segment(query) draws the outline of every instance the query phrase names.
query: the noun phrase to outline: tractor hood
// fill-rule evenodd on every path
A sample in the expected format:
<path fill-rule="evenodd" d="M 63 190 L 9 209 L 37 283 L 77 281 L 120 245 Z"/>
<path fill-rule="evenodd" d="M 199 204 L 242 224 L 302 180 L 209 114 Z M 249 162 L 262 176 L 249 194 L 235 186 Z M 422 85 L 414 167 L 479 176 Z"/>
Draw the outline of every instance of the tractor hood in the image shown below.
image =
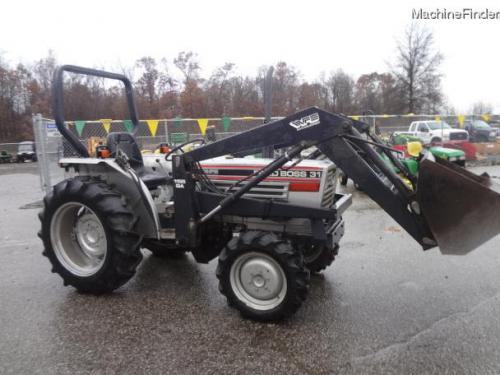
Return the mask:
<path fill-rule="evenodd" d="M 275 159 L 267 158 L 258 158 L 251 156 L 243 157 L 243 158 L 228 156 L 223 156 L 215 158 L 206 160 L 202 162 L 202 165 L 209 167 L 214 165 L 235 166 L 252 166 L 263 167 L 267 165 Z M 323 160 L 303 160 L 297 165 L 301 167 L 322 169 L 331 165 L 332 163 L 330 160 L 327 159 Z M 286 170 L 286 167 L 290 167 L 293 162 L 288 162 L 284 167 Z"/>

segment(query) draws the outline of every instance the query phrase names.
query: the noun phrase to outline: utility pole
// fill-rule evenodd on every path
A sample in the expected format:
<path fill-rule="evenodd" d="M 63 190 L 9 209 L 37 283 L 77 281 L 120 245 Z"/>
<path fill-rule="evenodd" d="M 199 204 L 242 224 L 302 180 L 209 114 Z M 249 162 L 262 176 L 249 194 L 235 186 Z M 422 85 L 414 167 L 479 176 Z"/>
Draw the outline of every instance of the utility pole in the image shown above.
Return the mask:
<path fill-rule="evenodd" d="M 264 106 L 265 116 L 264 123 L 270 122 L 272 117 L 272 91 L 273 87 L 272 80 L 274 68 L 272 65 L 268 70 L 264 82 L 264 93 L 263 91 L 264 99 Z M 262 156 L 265 158 L 274 158 L 274 149 L 271 145 L 262 149 Z"/>

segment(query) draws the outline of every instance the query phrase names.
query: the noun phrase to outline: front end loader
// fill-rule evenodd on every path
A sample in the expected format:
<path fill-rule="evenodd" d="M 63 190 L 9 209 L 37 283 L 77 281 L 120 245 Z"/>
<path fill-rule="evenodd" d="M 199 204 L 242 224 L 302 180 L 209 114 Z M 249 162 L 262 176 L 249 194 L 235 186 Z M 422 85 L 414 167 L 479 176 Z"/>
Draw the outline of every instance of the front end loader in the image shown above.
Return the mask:
<path fill-rule="evenodd" d="M 434 160 L 430 154 L 422 157 L 418 176 L 413 175 L 370 130 L 368 124 L 313 107 L 222 140 L 207 144 L 201 138 L 173 148 L 165 154 L 142 155 L 134 136 L 139 124 L 130 81 L 123 75 L 73 66 L 62 66 L 55 71 L 53 86 L 54 116 L 58 129 L 80 157 L 61 159 L 60 164 L 71 177 L 57 184 L 44 199 L 44 208 L 40 214 L 42 226 L 40 236 L 53 271 L 61 276 L 65 285 L 70 285 L 83 292 L 98 294 L 110 292 L 127 282 L 133 275 L 142 258 L 141 247 L 163 255 L 191 252 L 198 263 L 206 263 L 218 257 L 217 275 L 220 289 L 230 304 L 247 317 L 258 320 L 278 320 L 293 314 L 307 297 L 310 272 L 318 272 L 331 264 L 339 249 L 339 243 L 344 231 L 343 213 L 351 203 L 351 196 L 335 193 L 336 168 L 343 170 L 425 249 L 438 246 L 444 254 L 465 254 L 500 232 L 500 188 L 485 175 L 477 176 L 443 160 Z M 63 77 L 66 72 L 118 80 L 123 83 L 134 129 L 131 133 L 110 133 L 106 142 L 93 156 L 64 124 Z M 280 156 L 265 163 L 255 162 L 244 165 L 231 165 L 226 156 L 264 147 L 282 150 Z M 315 146 L 329 161 L 301 161 L 301 152 Z M 190 142 L 200 144 L 184 152 Z M 397 175 L 387 160 L 398 169 Z"/>

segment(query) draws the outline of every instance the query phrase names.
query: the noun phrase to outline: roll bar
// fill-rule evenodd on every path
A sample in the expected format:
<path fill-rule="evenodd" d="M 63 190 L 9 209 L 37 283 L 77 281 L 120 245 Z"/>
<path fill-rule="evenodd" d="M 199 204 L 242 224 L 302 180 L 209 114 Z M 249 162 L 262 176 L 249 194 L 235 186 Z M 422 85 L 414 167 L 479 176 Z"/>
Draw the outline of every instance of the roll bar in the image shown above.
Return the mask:
<path fill-rule="evenodd" d="M 86 147 L 80 141 L 77 136 L 65 127 L 64 110 L 63 76 L 65 72 L 73 73 L 83 75 L 99 77 L 121 81 L 124 84 L 128 108 L 129 108 L 130 118 L 133 124 L 133 135 L 137 133 L 139 123 L 137 111 L 133 95 L 133 89 L 130 80 L 123 75 L 99 70 L 70 65 L 63 65 L 56 69 L 53 76 L 52 92 L 53 102 L 53 114 L 56 125 L 59 131 L 68 141 L 82 157 L 90 157 Z"/>

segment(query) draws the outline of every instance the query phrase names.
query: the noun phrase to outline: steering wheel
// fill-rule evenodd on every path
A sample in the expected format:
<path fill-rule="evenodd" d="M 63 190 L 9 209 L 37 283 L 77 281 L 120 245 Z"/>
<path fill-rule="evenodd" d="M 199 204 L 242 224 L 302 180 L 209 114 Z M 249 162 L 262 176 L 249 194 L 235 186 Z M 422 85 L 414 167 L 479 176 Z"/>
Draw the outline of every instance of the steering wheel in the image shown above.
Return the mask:
<path fill-rule="evenodd" d="M 179 150 L 183 153 L 184 153 L 183 148 L 184 147 L 187 145 L 194 143 L 198 143 L 201 145 L 206 144 L 205 139 L 201 138 L 196 138 L 198 139 L 191 140 L 181 144 L 171 149 L 165 156 L 165 160 L 170 161 L 172 160 L 167 157 Z"/>

